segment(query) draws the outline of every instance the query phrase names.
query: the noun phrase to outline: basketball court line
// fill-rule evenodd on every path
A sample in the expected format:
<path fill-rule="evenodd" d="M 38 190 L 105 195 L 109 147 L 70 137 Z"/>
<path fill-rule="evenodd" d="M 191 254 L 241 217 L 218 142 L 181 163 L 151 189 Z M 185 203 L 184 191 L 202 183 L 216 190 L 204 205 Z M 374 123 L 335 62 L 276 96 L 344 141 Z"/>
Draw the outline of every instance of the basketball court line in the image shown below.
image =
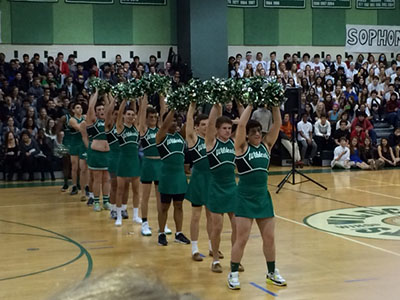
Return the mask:
<path fill-rule="evenodd" d="M 350 177 L 353 179 L 358 180 L 371 182 L 378 183 L 383 183 L 387 185 L 394 186 L 400 186 L 400 184 L 396 184 L 385 182 L 369 179 L 357 177 Z"/>
<path fill-rule="evenodd" d="M 366 243 L 344 236 L 329 232 L 320 230 L 317 231 L 319 231 L 323 233 L 337 237 L 357 244 L 371 248 L 377 250 L 390 254 L 400 257 L 400 253 L 395 252 Z M 274 216 L 285 221 L 293 223 L 310 229 L 314 230 L 318 230 L 317 229 L 310 227 L 303 223 L 290 219 L 276 215 Z"/>
<path fill-rule="evenodd" d="M 346 188 L 349 189 L 357 191 L 371 194 L 375 195 L 380 196 L 391 198 L 399 200 L 400 198 L 400 197 L 393 196 L 385 194 L 374 192 L 369 191 L 365 190 L 361 190 L 356 188 L 350 187 Z"/>

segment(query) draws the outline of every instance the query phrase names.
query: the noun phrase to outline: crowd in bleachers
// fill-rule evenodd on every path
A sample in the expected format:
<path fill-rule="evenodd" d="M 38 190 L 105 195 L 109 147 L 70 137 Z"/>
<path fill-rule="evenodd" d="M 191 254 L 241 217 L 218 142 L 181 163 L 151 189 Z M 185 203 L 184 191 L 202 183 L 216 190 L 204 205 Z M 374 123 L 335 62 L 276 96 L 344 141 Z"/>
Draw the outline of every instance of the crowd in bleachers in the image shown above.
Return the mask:
<path fill-rule="evenodd" d="M 297 165 L 309 164 L 324 151 L 334 151 L 335 156 L 331 166 L 347 167 L 376 168 L 399 165 L 400 129 L 393 130 L 388 139 L 377 136 L 374 126 L 385 122 L 394 128 L 398 128 L 400 119 L 399 100 L 400 78 L 400 54 L 392 61 L 388 61 L 384 54 L 379 55 L 377 61 L 373 55 L 368 55 L 366 60 L 360 53 L 354 61 L 350 54 L 344 62 L 339 54 L 334 61 L 329 54 L 322 61 L 318 53 L 311 58 L 306 52 L 301 59 L 295 54 L 285 54 L 282 61 L 278 61 L 275 52 L 271 52 L 268 59 L 264 60 L 261 52 L 257 53 L 254 60 L 251 52 L 247 52 L 243 60 L 241 53 L 229 58 L 227 77 L 238 78 L 246 78 L 254 76 L 274 76 L 286 87 L 299 87 L 301 91 L 301 111 L 293 122 L 289 115 L 283 114 L 280 142 L 292 154 L 290 139 L 295 138 L 295 159 Z M 61 168 L 61 162 L 65 154 L 62 150 L 62 125 L 58 120 L 65 115 L 73 102 L 80 102 L 85 113 L 87 109 L 89 94 L 88 82 L 94 77 L 99 77 L 113 84 L 140 77 L 147 73 L 170 76 L 173 88 L 182 84 L 180 72 L 169 61 L 161 65 L 153 54 L 147 63 L 141 62 L 137 55 L 131 62 L 123 61 L 120 55 L 115 56 L 115 61 L 99 66 L 94 58 L 77 63 L 74 55 L 69 55 L 65 61 L 63 53 L 58 53 L 56 57 L 49 56 L 46 62 L 41 62 L 39 54 L 23 55 L 23 60 L 13 59 L 7 61 L 4 54 L 0 52 L 0 130 L 1 158 L 0 163 L 6 179 L 11 180 L 15 173 L 20 180 L 25 172 L 29 175 L 28 179 L 33 179 L 33 172 L 40 171 L 44 181 L 47 171 L 54 180 L 54 171 Z M 268 132 L 271 121 L 271 114 L 268 109 L 261 107 L 253 112 L 253 118 L 261 122 L 264 134 Z M 234 104 L 226 104 L 224 114 L 237 121 L 239 116 Z M 293 137 L 292 126 L 297 130 Z M 340 140 L 346 137 L 346 144 Z M 342 154 L 345 150 L 348 154 Z"/>

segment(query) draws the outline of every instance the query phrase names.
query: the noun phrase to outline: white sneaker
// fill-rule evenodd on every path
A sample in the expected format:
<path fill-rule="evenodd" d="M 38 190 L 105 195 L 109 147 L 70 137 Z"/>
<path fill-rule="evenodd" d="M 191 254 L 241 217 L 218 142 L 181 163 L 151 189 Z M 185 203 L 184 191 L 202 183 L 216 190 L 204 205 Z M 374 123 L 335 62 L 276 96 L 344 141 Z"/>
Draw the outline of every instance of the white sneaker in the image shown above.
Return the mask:
<path fill-rule="evenodd" d="M 266 281 L 267 283 L 271 283 L 278 286 L 286 286 L 286 280 L 279 274 L 279 270 L 275 268 L 275 272 L 273 273 L 268 273 L 266 276 Z"/>
<path fill-rule="evenodd" d="M 237 290 L 240 289 L 239 272 L 230 272 L 228 276 L 228 281 L 227 279 L 228 287 L 233 290 Z"/>
<path fill-rule="evenodd" d="M 148 222 L 146 221 L 147 222 L 143 222 L 142 225 L 141 234 L 144 236 L 151 236 L 152 234 L 151 230 L 150 230 Z"/>
<path fill-rule="evenodd" d="M 117 218 L 117 220 L 115 222 L 115 226 L 119 227 L 122 226 L 122 218 Z"/>
<path fill-rule="evenodd" d="M 171 235 L 172 233 L 173 232 L 169 229 L 167 225 L 166 224 L 165 229 L 164 231 L 166 235 Z"/>
<path fill-rule="evenodd" d="M 138 224 L 142 224 L 142 219 L 138 217 L 133 217 L 133 222 Z"/>

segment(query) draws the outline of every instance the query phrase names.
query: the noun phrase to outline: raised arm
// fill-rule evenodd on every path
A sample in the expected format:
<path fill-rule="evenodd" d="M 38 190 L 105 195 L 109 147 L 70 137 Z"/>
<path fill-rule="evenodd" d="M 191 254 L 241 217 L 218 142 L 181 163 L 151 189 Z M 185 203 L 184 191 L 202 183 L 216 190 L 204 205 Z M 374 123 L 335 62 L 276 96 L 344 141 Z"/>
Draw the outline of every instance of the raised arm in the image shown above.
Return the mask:
<path fill-rule="evenodd" d="M 244 111 L 245 110 L 243 105 L 240 101 L 236 100 L 237 108 L 239 115 L 240 117 Z"/>
<path fill-rule="evenodd" d="M 251 116 L 252 111 L 253 107 L 250 103 L 243 112 L 240 117 L 236 131 L 235 142 L 235 151 L 237 156 L 243 155 L 247 149 L 246 130 L 246 126 Z"/>
<path fill-rule="evenodd" d="M 90 125 L 95 122 L 96 118 L 95 111 L 95 107 L 98 97 L 98 93 L 97 88 L 95 92 L 95 93 L 90 96 L 88 107 L 86 122 L 87 122 L 87 125 Z"/>
<path fill-rule="evenodd" d="M 168 114 L 163 123 L 163 124 L 157 133 L 156 138 L 156 143 L 158 144 L 162 142 L 165 138 L 168 132 L 168 130 L 172 123 L 174 118 L 175 113 L 175 109 L 171 109 Z"/>
<path fill-rule="evenodd" d="M 273 123 L 268 133 L 264 138 L 264 142 L 267 146 L 270 152 L 277 139 L 279 134 L 280 128 L 282 123 L 280 109 L 279 107 L 272 107 L 272 111 Z"/>
<path fill-rule="evenodd" d="M 143 137 L 147 130 L 146 117 L 146 112 L 148 104 L 148 98 L 147 94 L 145 94 L 141 101 L 139 109 L 139 116 L 138 114 L 139 122 L 139 130 L 141 137 L 142 135 Z"/>
<path fill-rule="evenodd" d="M 123 120 L 123 116 L 126 105 L 126 99 L 124 99 L 121 104 L 119 108 L 118 114 L 116 122 L 116 127 L 118 135 L 119 134 L 121 134 L 124 128 Z"/>
<path fill-rule="evenodd" d="M 136 118 L 133 124 L 137 129 L 139 126 L 139 121 L 140 119 L 138 114 L 137 103 L 137 99 L 134 99 L 136 100 L 130 102 L 130 108 L 135 112 L 136 116 Z M 139 104 L 139 108 L 140 110 L 140 106 Z"/>
<path fill-rule="evenodd" d="M 193 147 L 197 141 L 197 136 L 194 127 L 194 120 L 193 116 L 195 112 L 196 107 L 196 103 L 194 102 L 192 102 L 189 107 L 188 112 L 187 110 L 186 125 L 186 138 L 188 145 L 189 148 Z"/>
<path fill-rule="evenodd" d="M 206 131 L 206 135 L 205 139 L 207 151 L 209 151 L 213 148 L 215 143 L 216 129 L 216 121 L 218 117 L 222 115 L 222 109 L 221 104 L 214 104 L 209 115 L 208 123 Z"/>
<path fill-rule="evenodd" d="M 159 95 L 160 114 L 159 123 L 158 121 L 158 126 L 161 127 L 163 122 L 162 120 L 162 116 L 164 115 L 167 110 L 166 107 L 165 96 L 163 95 Z"/>
<path fill-rule="evenodd" d="M 115 107 L 115 100 L 110 93 L 108 94 L 106 94 L 105 97 L 108 101 L 107 100 L 107 104 L 105 108 L 105 127 L 107 131 L 112 129 L 113 123 L 113 114 Z"/>

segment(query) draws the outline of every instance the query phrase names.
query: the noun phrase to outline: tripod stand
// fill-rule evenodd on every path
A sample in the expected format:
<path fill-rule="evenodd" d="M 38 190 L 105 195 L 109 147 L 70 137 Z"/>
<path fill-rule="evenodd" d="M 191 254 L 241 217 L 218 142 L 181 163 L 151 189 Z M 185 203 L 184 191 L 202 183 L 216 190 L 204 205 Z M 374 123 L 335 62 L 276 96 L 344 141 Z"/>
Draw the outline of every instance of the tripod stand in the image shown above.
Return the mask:
<path fill-rule="evenodd" d="M 278 188 L 276 192 L 277 194 L 283 188 L 284 184 L 288 181 L 293 185 L 305 182 L 310 181 L 324 189 L 327 190 L 327 187 L 326 187 L 314 180 L 295 168 L 295 149 L 294 145 L 295 141 L 295 132 L 294 125 L 295 127 L 294 117 L 295 113 L 291 111 L 290 116 L 290 121 L 292 124 L 292 141 L 291 139 L 292 145 L 292 167 L 291 169 L 281 182 L 277 186 Z M 296 183 L 295 178 L 296 173 L 302 176 L 307 179 L 307 180 Z M 290 176 L 292 176 L 292 182 L 289 181 L 289 180 Z"/>

